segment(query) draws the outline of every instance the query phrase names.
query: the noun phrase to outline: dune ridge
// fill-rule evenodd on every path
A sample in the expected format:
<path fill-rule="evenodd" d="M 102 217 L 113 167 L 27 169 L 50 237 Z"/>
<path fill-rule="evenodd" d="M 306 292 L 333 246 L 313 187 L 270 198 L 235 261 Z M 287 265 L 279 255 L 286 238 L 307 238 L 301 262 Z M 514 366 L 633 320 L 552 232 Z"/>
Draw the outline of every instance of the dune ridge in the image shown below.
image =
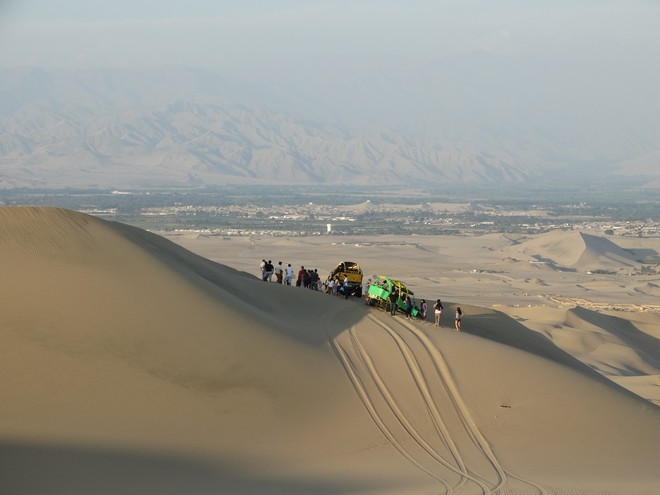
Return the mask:
<path fill-rule="evenodd" d="M 525 328 L 502 312 L 466 305 L 470 319 L 461 333 L 389 316 L 355 301 L 345 301 L 312 291 L 263 283 L 254 276 L 205 259 L 155 234 L 73 212 L 46 208 L 0 208 L 0 259 L 5 260 L 5 282 L 0 288 L 0 358 L 6 371 L 0 378 L 0 492 L 12 494 L 78 493 L 82 492 L 139 494 L 156 487 L 159 493 L 265 493 L 270 494 L 521 493 L 574 494 L 621 493 L 652 495 L 658 484 L 660 409 L 607 380 L 539 334 Z M 648 339 L 617 323 L 618 337 L 647 347 Z M 599 326 L 602 320 L 577 310 L 566 316 Z M 655 351 L 643 358 L 651 366 Z M 448 313 L 456 305 L 446 301 Z"/>
<path fill-rule="evenodd" d="M 4 208 L 0 210 L 0 242 L 4 256 L 13 255 L 55 256 L 59 255 L 75 258 L 91 251 L 95 243 L 95 239 L 88 229 L 94 222 L 94 218 L 57 209 L 47 212 L 42 209 L 34 207 L 25 207 L 13 209 Z"/>
<path fill-rule="evenodd" d="M 615 270 L 634 267 L 639 263 L 631 252 L 627 251 L 605 237 L 578 231 L 568 232 L 558 230 L 541 235 L 537 238 L 516 243 L 512 249 L 516 252 L 524 253 L 540 262 L 545 262 L 554 267 L 561 269 L 570 269 L 583 271 L 598 270 Z"/>

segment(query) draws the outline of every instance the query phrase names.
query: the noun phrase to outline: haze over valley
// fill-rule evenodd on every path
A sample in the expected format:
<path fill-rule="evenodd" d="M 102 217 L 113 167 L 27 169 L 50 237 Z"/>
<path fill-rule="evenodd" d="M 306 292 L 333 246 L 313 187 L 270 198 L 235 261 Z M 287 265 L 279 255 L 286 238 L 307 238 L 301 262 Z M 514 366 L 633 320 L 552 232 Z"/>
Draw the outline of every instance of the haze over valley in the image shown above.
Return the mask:
<path fill-rule="evenodd" d="M 409 185 L 458 183 L 581 184 L 587 189 L 593 182 L 657 188 L 660 174 L 660 114 L 658 57 L 657 6 L 650 2 L 561 2 L 527 5 L 516 2 L 405 2 L 288 1 L 259 8 L 251 2 L 195 2 L 187 9 L 173 1 L 151 8 L 146 0 L 126 5 L 121 1 L 99 13 L 72 0 L 50 7 L 39 0 L 10 3 L 0 13 L 4 28 L 0 40 L 0 187 L 54 187 L 147 188 L 237 184 L 350 184 Z"/>
<path fill-rule="evenodd" d="M 549 187 L 573 182 L 624 183 L 642 187 L 658 188 L 660 173 L 660 123 L 639 116 L 635 99 L 623 100 L 614 92 L 602 107 L 571 108 L 572 97 L 556 95 L 546 73 L 537 74 L 529 67 L 513 67 L 530 71 L 522 86 L 517 74 L 497 72 L 506 58 L 475 52 L 460 60 L 428 61 L 436 65 L 403 74 L 386 74 L 381 80 L 330 90 L 315 102 L 307 102 L 300 81 L 273 91 L 266 81 L 246 85 L 241 80 L 200 69 L 175 67 L 147 70 L 94 69 L 61 71 L 25 67 L 0 69 L 0 186 L 7 188 L 27 187 L 40 188 L 151 188 L 238 184 L 320 184 L 411 185 L 448 184 L 547 183 Z M 497 73 L 476 85 L 464 83 L 472 73 Z M 403 77 L 427 86 L 427 91 L 412 94 Z M 347 85 L 358 76 L 350 72 L 344 81 Z M 331 109 L 318 107 L 325 102 Z"/>

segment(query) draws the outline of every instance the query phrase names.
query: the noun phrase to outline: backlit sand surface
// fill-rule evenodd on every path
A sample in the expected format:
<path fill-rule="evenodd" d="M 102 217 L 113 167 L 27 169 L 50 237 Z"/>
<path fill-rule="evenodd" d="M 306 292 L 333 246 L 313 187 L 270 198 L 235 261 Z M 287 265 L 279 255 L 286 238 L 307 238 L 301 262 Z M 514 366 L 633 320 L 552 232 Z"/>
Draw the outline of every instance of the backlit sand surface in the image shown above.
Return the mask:
<path fill-rule="evenodd" d="M 660 481 L 660 415 L 658 338 L 660 330 L 658 275 L 631 275 L 641 257 L 660 252 L 657 239 L 611 240 L 572 232 L 551 233 L 532 239 L 487 236 L 476 238 L 219 238 L 188 234 L 167 236 L 176 242 L 137 229 L 62 210 L 0 207 L 0 255 L 3 271 L 0 299 L 0 494 L 445 494 L 657 494 Z M 263 257 L 327 271 L 343 259 L 359 261 L 367 275 L 388 274 L 409 284 L 419 298 L 444 299 L 443 328 L 390 316 L 355 299 L 347 301 L 308 290 L 258 281 L 258 264 Z M 456 303 L 466 311 L 462 333 L 449 329 Z M 617 275 L 588 275 L 599 268 Z"/>

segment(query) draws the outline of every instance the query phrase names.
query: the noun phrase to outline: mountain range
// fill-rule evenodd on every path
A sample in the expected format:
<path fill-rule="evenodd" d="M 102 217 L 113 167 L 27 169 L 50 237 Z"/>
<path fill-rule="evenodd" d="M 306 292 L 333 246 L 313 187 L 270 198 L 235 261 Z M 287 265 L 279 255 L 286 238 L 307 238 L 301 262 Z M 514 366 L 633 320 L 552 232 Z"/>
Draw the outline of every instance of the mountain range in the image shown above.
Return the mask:
<path fill-rule="evenodd" d="M 564 128 L 558 115 L 539 116 L 540 107 L 512 111 L 513 106 L 533 102 L 534 94 L 513 96 L 517 88 L 499 89 L 493 98 L 463 84 L 473 68 L 457 65 L 442 74 L 451 74 L 435 96 L 430 87 L 411 94 L 396 76 L 373 84 L 321 90 L 314 98 L 302 90 L 305 84 L 247 83 L 204 70 L 176 67 L 145 70 L 96 69 L 63 71 L 25 67 L 0 70 L 0 187 L 73 187 L 108 188 L 190 187 L 231 184 L 368 184 L 523 183 L 530 181 L 599 177 L 640 176 L 640 183 L 660 187 L 660 133 L 657 126 L 646 128 L 643 133 L 600 132 L 586 123 L 571 122 L 571 129 Z M 440 78 L 436 75 L 422 78 L 427 86 Z"/>

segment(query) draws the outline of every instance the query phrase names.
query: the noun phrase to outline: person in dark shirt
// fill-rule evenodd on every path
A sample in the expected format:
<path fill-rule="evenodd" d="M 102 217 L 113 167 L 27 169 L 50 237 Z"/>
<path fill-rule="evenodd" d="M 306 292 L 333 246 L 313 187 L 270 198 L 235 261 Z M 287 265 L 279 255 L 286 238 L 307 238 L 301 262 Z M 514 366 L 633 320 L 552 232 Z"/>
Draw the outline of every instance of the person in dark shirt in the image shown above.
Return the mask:
<path fill-rule="evenodd" d="M 392 291 L 389 296 L 390 306 L 390 312 L 391 316 L 395 316 L 397 306 L 398 294 L 396 287 L 393 287 Z"/>
<path fill-rule="evenodd" d="M 405 294 L 405 297 L 404 304 L 405 302 L 406 319 L 410 320 L 413 305 L 412 302 L 412 298 L 409 294 Z"/>
<path fill-rule="evenodd" d="M 419 318 L 424 321 L 426 321 L 427 317 L 427 304 L 425 300 L 426 299 L 422 299 L 420 304 L 419 313 Z"/>
<path fill-rule="evenodd" d="M 272 276 L 274 268 L 272 264 L 272 260 L 269 260 L 265 265 L 264 271 L 263 274 L 263 281 L 271 281 Z"/>

